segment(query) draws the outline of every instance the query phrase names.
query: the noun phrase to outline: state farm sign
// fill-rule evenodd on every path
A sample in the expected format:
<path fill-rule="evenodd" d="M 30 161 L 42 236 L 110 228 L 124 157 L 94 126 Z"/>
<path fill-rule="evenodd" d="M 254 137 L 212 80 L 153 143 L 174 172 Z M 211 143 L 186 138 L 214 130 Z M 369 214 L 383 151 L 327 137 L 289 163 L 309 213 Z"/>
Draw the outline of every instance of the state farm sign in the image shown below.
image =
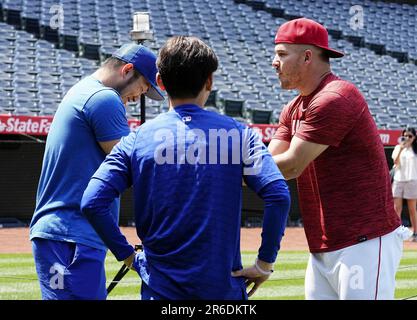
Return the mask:
<path fill-rule="evenodd" d="M 0 115 L 0 134 L 24 134 L 36 136 L 43 136 L 48 134 L 53 117 L 52 116 L 46 117 L 15 116 L 8 116 Z"/>
<path fill-rule="evenodd" d="M 0 134 L 23 134 L 37 136 L 45 136 L 48 134 L 53 118 L 52 116 L 20 116 L 0 115 Z M 248 125 L 258 133 L 264 142 L 269 142 L 274 135 L 277 129 L 277 125 L 259 124 Z M 379 130 L 380 137 L 384 145 L 388 146 L 392 146 L 396 145 L 401 134 L 401 130 Z M 135 130 L 140 125 L 140 121 L 136 119 L 128 119 L 129 126 L 131 130 Z"/>
<path fill-rule="evenodd" d="M 253 125 L 248 125 L 256 132 L 257 132 L 264 142 L 268 142 L 271 140 L 275 133 L 277 129 L 277 126 L 275 125 L 267 125 L 255 124 L 251 124 Z"/>
<path fill-rule="evenodd" d="M 50 127 L 52 123 L 53 117 L 51 116 L 16 116 L 0 115 L 0 134 L 23 134 L 37 136 L 46 136 L 49 132 Z M 128 121 L 130 129 L 133 130 L 140 126 L 140 121 L 135 119 L 129 119 Z"/>

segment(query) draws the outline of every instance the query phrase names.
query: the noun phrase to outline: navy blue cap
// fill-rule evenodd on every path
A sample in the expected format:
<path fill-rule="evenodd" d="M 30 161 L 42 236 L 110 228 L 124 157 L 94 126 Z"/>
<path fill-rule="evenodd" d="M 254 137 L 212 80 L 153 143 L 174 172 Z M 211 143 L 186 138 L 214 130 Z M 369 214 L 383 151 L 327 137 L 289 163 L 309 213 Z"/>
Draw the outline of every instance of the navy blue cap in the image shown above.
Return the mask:
<path fill-rule="evenodd" d="M 145 95 L 150 99 L 159 101 L 164 100 L 163 94 L 156 84 L 156 76 L 157 72 L 156 61 L 156 56 L 151 50 L 144 46 L 133 43 L 129 43 L 124 45 L 111 55 L 127 63 L 132 63 L 135 69 L 142 74 L 151 85 L 151 86 Z"/>

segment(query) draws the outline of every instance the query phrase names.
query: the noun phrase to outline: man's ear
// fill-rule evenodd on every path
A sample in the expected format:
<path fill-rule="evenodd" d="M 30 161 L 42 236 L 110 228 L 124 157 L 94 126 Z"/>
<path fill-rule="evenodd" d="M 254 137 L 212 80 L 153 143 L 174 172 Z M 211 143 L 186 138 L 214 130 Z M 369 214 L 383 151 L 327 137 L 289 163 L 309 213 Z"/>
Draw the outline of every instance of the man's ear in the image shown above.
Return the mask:
<path fill-rule="evenodd" d="M 214 73 L 210 74 L 206 82 L 206 89 L 207 91 L 211 91 L 213 86 L 213 74 Z"/>
<path fill-rule="evenodd" d="M 124 77 L 126 77 L 126 76 L 130 71 L 134 71 L 134 67 L 132 63 L 128 63 L 124 65 L 121 70 L 123 78 Z"/>
<path fill-rule="evenodd" d="M 156 76 L 156 82 L 160 89 L 164 91 L 166 91 L 165 87 L 162 80 L 160 73 L 158 72 Z"/>
<path fill-rule="evenodd" d="M 308 63 L 310 63 L 311 62 L 313 53 L 312 50 L 306 50 L 305 53 L 304 61 Z"/>

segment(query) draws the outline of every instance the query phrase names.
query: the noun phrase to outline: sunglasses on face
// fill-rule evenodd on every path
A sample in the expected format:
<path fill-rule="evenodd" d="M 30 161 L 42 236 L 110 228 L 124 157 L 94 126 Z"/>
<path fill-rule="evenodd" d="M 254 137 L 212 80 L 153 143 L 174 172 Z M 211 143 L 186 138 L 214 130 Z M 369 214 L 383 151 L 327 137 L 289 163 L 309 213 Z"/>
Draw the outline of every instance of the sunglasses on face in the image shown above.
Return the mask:
<path fill-rule="evenodd" d="M 403 135 L 404 137 L 409 138 L 410 138 L 410 139 L 414 137 L 413 135 Z"/>

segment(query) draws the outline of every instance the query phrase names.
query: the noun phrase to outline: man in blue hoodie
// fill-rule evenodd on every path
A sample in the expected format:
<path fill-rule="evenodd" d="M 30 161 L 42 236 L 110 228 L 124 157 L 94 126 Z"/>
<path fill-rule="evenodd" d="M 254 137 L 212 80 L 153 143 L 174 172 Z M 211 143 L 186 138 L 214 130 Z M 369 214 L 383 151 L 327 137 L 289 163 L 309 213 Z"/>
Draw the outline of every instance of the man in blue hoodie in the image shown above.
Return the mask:
<path fill-rule="evenodd" d="M 143 125 L 126 137 L 122 138 L 91 179 L 82 199 L 82 210 L 96 231 L 119 261 L 136 270 L 142 279 L 141 299 L 247 299 L 271 274 L 286 223 L 290 204 L 289 192 L 285 181 L 259 137 L 249 128 L 229 117 L 202 109 L 213 86 L 213 75 L 218 65 L 217 56 L 200 38 L 180 36 L 169 39 L 159 52 L 157 84 L 168 93 L 171 109 Z M 242 180 L 265 201 L 262 241 L 256 261 L 251 267 L 242 269 L 240 246 Z M 145 251 L 135 254 L 132 246 L 127 243 L 109 209 L 109 204 L 127 188 L 133 185 L 134 192 L 136 229 Z M 248 294 L 245 288 L 254 283 Z"/>

